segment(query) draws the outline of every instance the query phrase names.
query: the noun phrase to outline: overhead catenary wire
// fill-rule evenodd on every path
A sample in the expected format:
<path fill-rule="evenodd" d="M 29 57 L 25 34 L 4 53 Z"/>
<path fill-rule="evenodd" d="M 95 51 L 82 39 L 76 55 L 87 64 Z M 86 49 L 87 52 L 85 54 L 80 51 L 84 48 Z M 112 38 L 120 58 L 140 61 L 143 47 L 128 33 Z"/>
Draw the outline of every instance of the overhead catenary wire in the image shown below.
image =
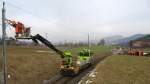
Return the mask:
<path fill-rule="evenodd" d="M 37 18 L 42 20 L 48 23 L 50 23 L 56 25 L 62 25 L 60 26 L 66 28 L 69 27 L 63 24 L 57 23 L 50 21 L 50 20 L 40 16 L 41 15 L 37 15 L 33 13 L 32 12 L 27 10 L 27 9 L 22 8 L 10 2 L 6 1 L 7 5 L 15 8 L 18 9 L 23 12 Z M 72 29 L 71 31 L 71 27 L 69 30 L 66 31 L 73 32 L 73 31 Z"/>
<path fill-rule="evenodd" d="M 7 1 L 8 0 L 0 0 L 0 2 L 5 2 L 6 4 L 7 5 L 15 8 L 18 9 L 23 12 L 37 18 L 47 22 L 49 22 L 51 21 L 47 19 L 33 13 L 32 12 L 18 6 L 12 3 Z"/>
<path fill-rule="evenodd" d="M 19 10 L 24 13 L 31 15 L 33 17 L 35 17 L 49 23 L 51 23 L 53 22 L 51 22 L 47 19 L 41 17 L 41 16 L 33 14 L 33 13 L 29 11 L 18 6 L 11 3 L 12 2 L 5 1 L 8 7 L 9 6 L 15 8 Z M 0 2 L 3 2 L 3 0 L 0 0 Z M 0 21 L 0 25 L 1 23 L 3 21 Z M 10 27 L 9 27 L 10 29 L 12 28 Z M 8 19 L 8 18 L 7 17 L 7 19 Z M 53 24 L 54 24 L 55 23 L 53 23 Z M 7 25 L 8 27 L 8 24 Z M 36 25 L 36 27 L 37 27 L 37 26 Z"/>
<path fill-rule="evenodd" d="M 17 12 L 24 13 L 32 16 L 33 17 L 37 18 L 37 20 L 38 18 L 40 22 L 38 23 L 41 24 L 41 21 L 45 21 L 43 22 L 42 23 L 42 24 L 48 27 L 52 27 L 49 25 L 55 25 L 57 27 L 58 25 L 58 28 L 65 30 L 63 29 L 67 30 L 64 32 L 68 32 L 68 35 L 70 33 L 74 33 L 73 27 L 74 29 L 74 27 L 59 23 L 60 22 L 54 22 L 48 19 L 43 17 L 43 16 L 38 15 L 31 11 L 22 7 L 21 7 L 16 4 L 14 4 L 15 0 L 13 0 L 13 4 L 12 2 L 6 0 L 6 6 L 8 6 L 12 8 L 18 9 L 19 10 L 15 12 Z M 30 27 L 34 27 L 39 29 L 40 27 L 41 29 L 41 26 L 36 24 L 30 24 Z M 6 18 L 9 19 L 11 18 Z M 76 33 L 78 33 L 77 31 Z M 45 22 L 47 23 L 44 23 Z"/>
<path fill-rule="evenodd" d="M 31 12 L 16 5 L 15 5 L 5 0 L 6 4 L 9 6 L 14 7 L 14 8 L 18 9 L 23 12 L 39 19 L 40 19 L 46 22 L 45 22 L 52 23 L 53 24 L 56 24 L 50 21 L 48 19 L 46 19 L 38 15 L 36 15 Z M 0 0 L 2 3 L 4 0 Z M 8 18 L 7 18 L 8 19 Z M 0 22 L 1 22 L 1 21 Z M 1 24 L 1 23 L 0 23 Z M 57 25 L 57 24 L 56 25 Z"/>
<path fill-rule="evenodd" d="M 51 22 L 49 20 L 42 17 L 38 15 L 36 15 L 29 11 L 18 6 L 11 3 L 7 1 L 6 2 L 8 5 L 9 6 L 19 9 L 19 10 L 32 16 L 42 20 L 47 22 Z"/>

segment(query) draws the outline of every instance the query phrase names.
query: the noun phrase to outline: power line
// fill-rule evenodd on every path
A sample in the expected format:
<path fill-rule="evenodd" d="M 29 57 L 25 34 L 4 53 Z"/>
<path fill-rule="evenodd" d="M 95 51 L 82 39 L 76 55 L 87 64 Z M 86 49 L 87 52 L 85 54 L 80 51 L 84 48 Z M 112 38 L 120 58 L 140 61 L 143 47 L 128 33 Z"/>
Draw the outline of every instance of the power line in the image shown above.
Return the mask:
<path fill-rule="evenodd" d="M 23 12 L 33 16 L 34 17 L 38 18 L 46 22 L 57 25 L 62 25 L 60 26 L 67 27 L 65 25 L 61 24 L 57 24 L 53 22 L 52 22 L 49 20 L 38 15 L 36 15 L 29 11 L 18 6 L 11 3 L 7 1 L 6 1 L 9 6 L 16 8 L 22 11 Z"/>
<path fill-rule="evenodd" d="M 36 15 L 33 13 L 25 9 L 11 3 L 12 2 L 5 1 L 8 5 L 9 6 L 13 7 L 20 10 L 21 11 L 32 16 L 42 20 L 49 23 L 57 25 L 60 25 L 65 28 L 66 26 L 67 28 L 67 26 L 63 24 L 59 24 L 52 22 L 49 20 L 38 15 Z M 70 29 L 68 31 L 72 32 Z M 0 0 L 1 1 L 3 0 Z"/>
<path fill-rule="evenodd" d="M 44 21 L 52 23 L 49 21 L 49 20 L 42 17 L 38 15 L 36 15 L 29 11 L 18 6 L 11 3 L 7 1 L 6 2 L 8 5 L 9 6 L 19 9 L 19 10 L 32 16 L 40 19 Z"/>

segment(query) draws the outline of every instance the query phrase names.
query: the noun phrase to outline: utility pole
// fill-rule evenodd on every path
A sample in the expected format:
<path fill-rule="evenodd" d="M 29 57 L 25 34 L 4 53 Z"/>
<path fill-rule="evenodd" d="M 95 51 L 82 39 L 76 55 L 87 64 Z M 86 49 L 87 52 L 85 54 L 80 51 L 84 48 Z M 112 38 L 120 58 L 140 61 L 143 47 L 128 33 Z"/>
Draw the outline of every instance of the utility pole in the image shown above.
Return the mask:
<path fill-rule="evenodd" d="M 89 32 L 88 35 L 88 47 L 90 47 L 90 41 Z"/>
<path fill-rule="evenodd" d="M 89 32 L 88 34 L 88 48 L 89 50 L 90 48 L 90 41 Z M 90 49 L 89 51 L 89 56 L 91 56 L 90 52 Z"/>
<path fill-rule="evenodd" d="M 3 54 L 3 68 L 2 66 L 3 70 L 2 73 L 3 71 L 3 78 L 2 82 L 3 84 L 7 84 L 7 62 L 6 49 L 6 26 L 5 19 L 6 21 L 5 14 L 5 2 L 3 2 L 2 15 L 2 37 L 3 45 L 3 49 L 2 49 L 3 51 L 2 56 Z"/>

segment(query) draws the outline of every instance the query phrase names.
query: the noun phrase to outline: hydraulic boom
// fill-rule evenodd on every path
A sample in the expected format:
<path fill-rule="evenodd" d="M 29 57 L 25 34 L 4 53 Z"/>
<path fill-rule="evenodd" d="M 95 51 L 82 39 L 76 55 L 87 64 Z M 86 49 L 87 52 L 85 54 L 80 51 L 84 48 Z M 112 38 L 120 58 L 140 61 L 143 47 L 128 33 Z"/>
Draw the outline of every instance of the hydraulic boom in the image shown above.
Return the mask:
<path fill-rule="evenodd" d="M 38 43 L 37 39 L 38 40 L 53 50 L 58 54 L 62 57 L 60 58 L 64 58 L 65 57 L 64 53 L 56 48 L 55 47 L 53 44 L 46 39 L 41 36 L 42 35 L 37 34 L 37 35 L 31 37 L 31 39 L 36 43 Z"/>

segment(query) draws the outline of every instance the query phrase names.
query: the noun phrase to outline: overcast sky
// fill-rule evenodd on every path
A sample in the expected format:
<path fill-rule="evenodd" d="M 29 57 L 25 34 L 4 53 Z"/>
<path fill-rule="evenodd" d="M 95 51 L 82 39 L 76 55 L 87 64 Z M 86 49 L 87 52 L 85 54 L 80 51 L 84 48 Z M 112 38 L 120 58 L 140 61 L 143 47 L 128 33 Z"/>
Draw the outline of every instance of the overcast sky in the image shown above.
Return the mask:
<path fill-rule="evenodd" d="M 58 42 L 59 41 L 65 41 L 63 40 L 72 41 L 79 41 L 86 40 L 87 38 L 87 34 L 89 33 L 92 40 L 100 39 L 104 37 L 115 35 L 129 36 L 137 33 L 141 33 L 146 34 L 150 32 L 150 1 L 148 0 L 5 0 L 6 2 L 7 18 L 10 19 L 17 20 L 23 22 L 26 26 L 30 26 L 33 34 L 37 34 L 38 33 L 44 36 L 46 32 L 49 40 Z M 7 34 L 10 36 L 14 34 L 14 30 L 8 27 L 7 30 Z"/>

